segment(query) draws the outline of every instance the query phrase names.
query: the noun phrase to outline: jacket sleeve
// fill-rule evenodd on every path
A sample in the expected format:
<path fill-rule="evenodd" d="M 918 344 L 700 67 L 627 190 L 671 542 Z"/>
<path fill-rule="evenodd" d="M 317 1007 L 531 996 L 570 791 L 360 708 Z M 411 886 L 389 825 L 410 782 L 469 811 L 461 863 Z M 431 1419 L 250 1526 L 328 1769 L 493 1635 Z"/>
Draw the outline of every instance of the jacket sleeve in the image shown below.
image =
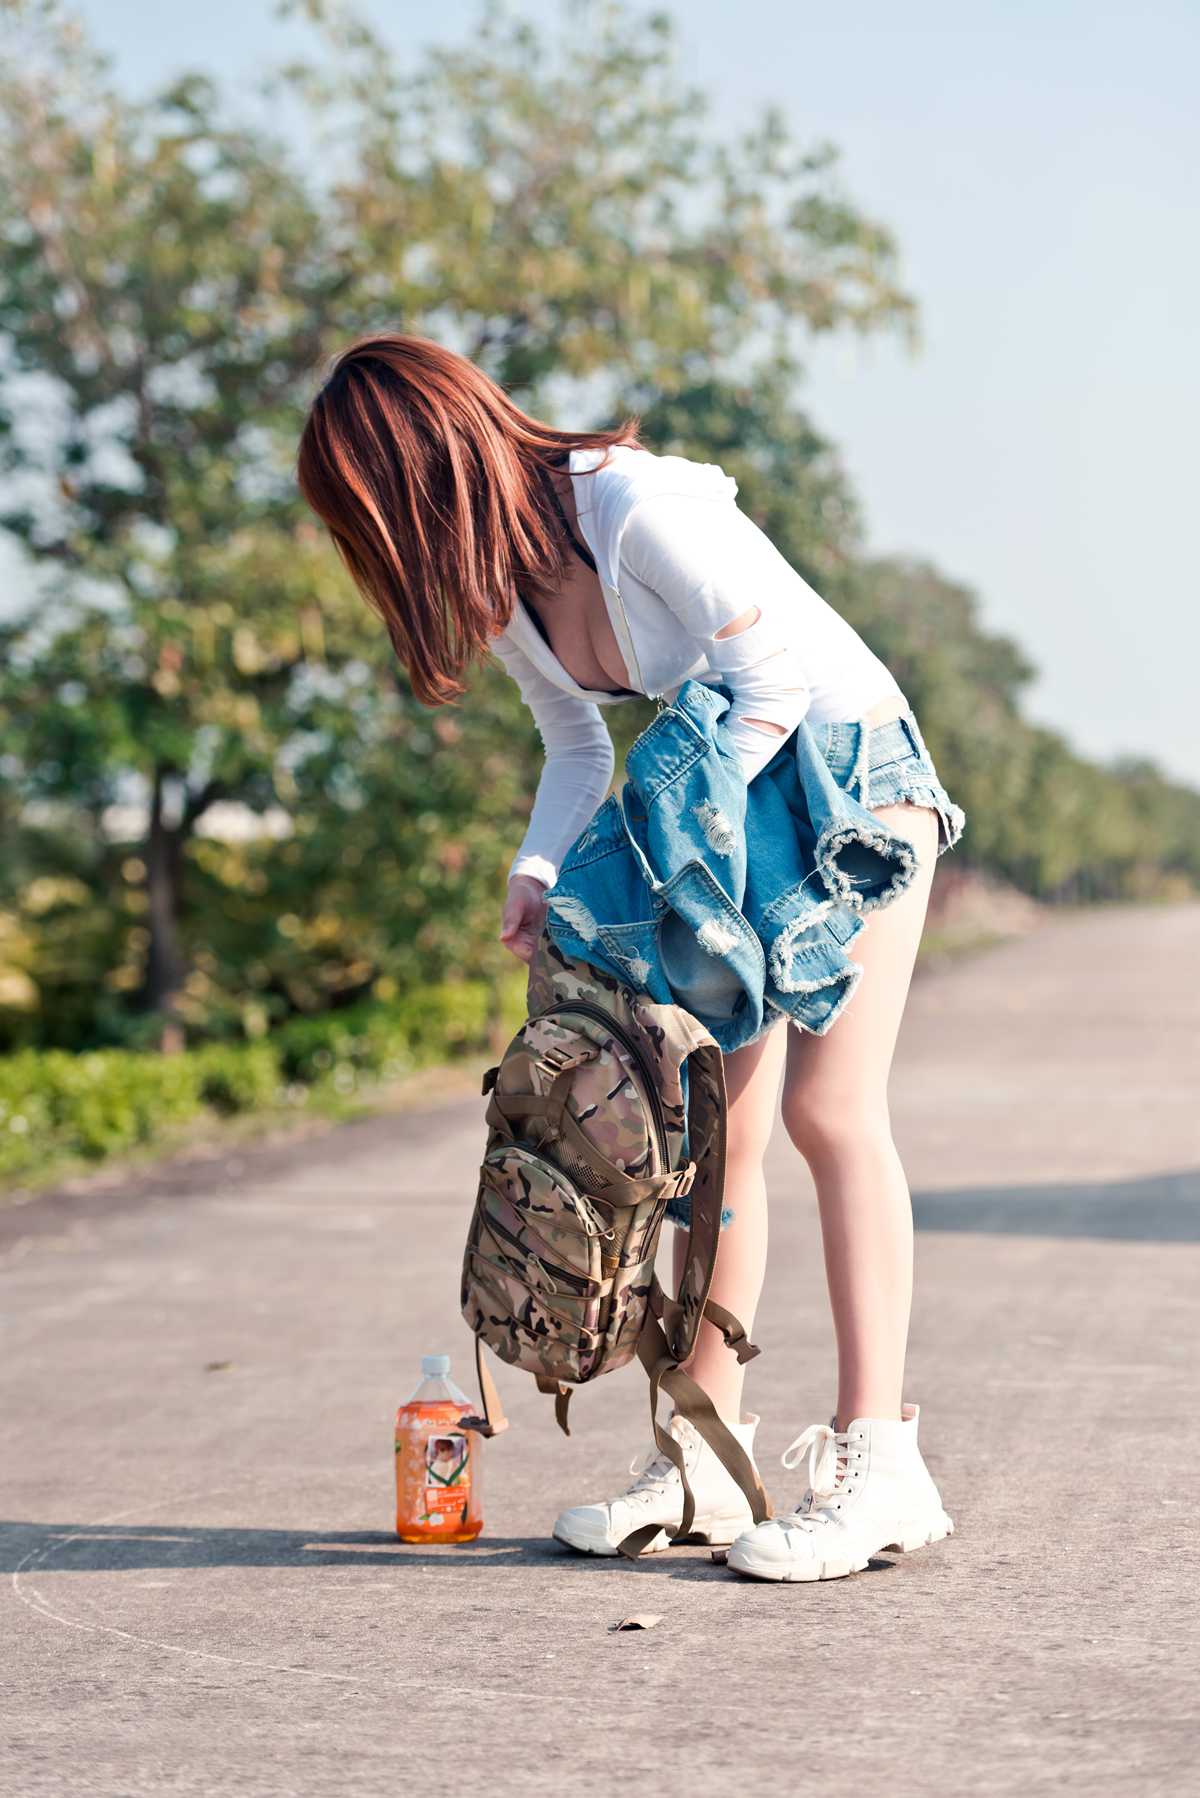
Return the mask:
<path fill-rule="evenodd" d="M 621 535 L 620 562 L 661 598 L 734 695 L 722 725 L 739 756 L 747 783 L 761 770 L 808 711 L 812 696 L 803 665 L 800 640 L 804 596 L 811 591 L 762 530 L 733 501 L 688 493 L 661 493 L 646 496 L 633 506 Z M 746 629 L 721 639 L 715 633 L 757 605 L 759 615 Z M 779 729 L 764 729 L 749 720 L 763 720 Z"/>
<path fill-rule="evenodd" d="M 615 765 L 614 748 L 598 705 L 561 690 L 538 670 L 518 645 L 496 637 L 489 646 L 519 687 L 523 700 L 533 716 L 546 753 L 526 833 L 509 868 L 508 879 L 524 873 L 535 876 L 548 887 L 554 885 L 563 856 L 608 792 Z"/>

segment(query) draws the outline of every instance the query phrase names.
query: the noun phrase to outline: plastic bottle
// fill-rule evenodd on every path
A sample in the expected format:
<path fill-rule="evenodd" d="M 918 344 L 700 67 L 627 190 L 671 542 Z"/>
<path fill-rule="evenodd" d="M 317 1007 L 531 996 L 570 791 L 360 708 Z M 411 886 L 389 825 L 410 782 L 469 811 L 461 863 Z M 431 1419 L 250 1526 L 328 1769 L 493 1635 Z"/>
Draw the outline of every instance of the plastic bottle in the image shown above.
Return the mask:
<path fill-rule="evenodd" d="M 422 1379 L 410 1399 L 397 1410 L 395 1431 L 396 1531 L 401 1541 L 459 1543 L 475 1540 L 483 1526 L 480 1489 L 481 1443 L 477 1431 L 459 1429 L 459 1419 L 471 1409 L 469 1398 L 449 1379 L 450 1359 L 447 1355 L 426 1355 L 421 1358 Z"/>

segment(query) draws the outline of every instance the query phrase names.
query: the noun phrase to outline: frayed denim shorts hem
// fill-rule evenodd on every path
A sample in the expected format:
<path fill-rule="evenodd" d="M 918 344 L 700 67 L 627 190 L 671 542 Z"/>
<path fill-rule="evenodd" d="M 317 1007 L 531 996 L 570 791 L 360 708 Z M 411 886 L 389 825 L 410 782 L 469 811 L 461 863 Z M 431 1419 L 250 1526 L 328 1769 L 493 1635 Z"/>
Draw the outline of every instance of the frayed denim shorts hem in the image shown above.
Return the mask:
<path fill-rule="evenodd" d="M 935 810 L 939 818 L 938 857 L 957 844 L 965 825 L 965 813 L 947 794 L 911 707 L 899 716 L 872 727 L 855 721 L 817 723 L 810 726 L 815 741 L 836 782 L 868 810 L 905 802 Z"/>

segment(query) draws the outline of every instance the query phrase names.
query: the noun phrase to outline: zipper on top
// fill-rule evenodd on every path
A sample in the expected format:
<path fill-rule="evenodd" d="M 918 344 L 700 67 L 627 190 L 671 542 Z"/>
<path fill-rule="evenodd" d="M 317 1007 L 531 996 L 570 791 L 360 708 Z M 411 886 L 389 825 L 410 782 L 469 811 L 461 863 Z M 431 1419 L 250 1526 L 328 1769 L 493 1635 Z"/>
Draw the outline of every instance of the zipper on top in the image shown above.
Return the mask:
<path fill-rule="evenodd" d="M 660 711 L 665 703 L 661 695 L 650 695 L 642 672 L 635 642 L 619 586 L 615 584 L 610 587 L 598 569 L 594 559 L 586 547 L 580 544 L 568 525 L 568 533 L 586 560 L 597 574 L 604 589 L 612 591 L 616 598 L 634 665 L 633 670 L 639 683 L 641 695 L 655 698 Z M 572 488 L 578 503 L 578 492 L 574 485 L 575 476 L 570 469 L 570 458 L 569 453 L 566 466 L 572 482 Z M 553 494 L 555 502 L 559 506 L 557 494 Z"/>
<path fill-rule="evenodd" d="M 626 637 L 634 662 L 634 669 L 643 695 L 656 698 L 659 711 L 663 708 L 664 701 L 661 695 L 649 695 L 644 674 L 641 669 L 633 634 L 625 609 L 622 596 L 618 585 L 613 585 L 611 589 L 616 598 L 626 633 Z"/>
<path fill-rule="evenodd" d="M 553 483 L 547 476 L 545 484 L 562 526 L 577 554 L 592 571 L 597 573 L 603 590 L 609 588 L 590 550 L 571 526 Z M 616 598 L 633 662 L 634 674 L 641 685 L 637 688 L 606 689 L 608 691 L 647 696 L 647 691 L 631 629 L 618 585 L 611 588 Z M 564 466 L 571 480 L 577 498 L 569 453 Z M 537 616 L 533 614 L 535 622 L 545 638 L 546 633 Z M 661 695 L 655 696 L 660 711 L 665 703 Z"/>

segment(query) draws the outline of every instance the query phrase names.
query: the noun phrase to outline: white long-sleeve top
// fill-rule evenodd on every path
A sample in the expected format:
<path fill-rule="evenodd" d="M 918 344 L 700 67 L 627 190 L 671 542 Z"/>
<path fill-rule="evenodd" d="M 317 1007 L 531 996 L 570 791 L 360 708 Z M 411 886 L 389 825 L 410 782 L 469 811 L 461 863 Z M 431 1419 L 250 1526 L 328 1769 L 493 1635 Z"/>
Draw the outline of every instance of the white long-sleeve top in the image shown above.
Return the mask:
<path fill-rule="evenodd" d="M 595 560 L 605 602 L 631 684 L 641 693 L 671 701 L 686 678 L 725 682 L 734 698 L 724 722 L 749 783 L 806 715 L 812 722 L 861 718 L 885 694 L 901 692 L 892 674 L 852 627 L 794 570 L 762 530 L 736 505 L 737 482 L 716 465 L 619 445 L 593 476 L 605 453 L 599 448 L 573 449 L 569 458 L 580 535 Z M 629 701 L 630 695 L 580 687 L 564 669 L 523 605 L 489 645 L 516 682 L 540 733 L 546 755 L 526 833 L 508 870 L 553 885 L 563 856 L 609 790 L 616 757 L 599 707 Z M 756 606 L 759 615 L 746 629 L 721 639 L 716 632 Z M 752 718 L 780 725 L 782 732 L 760 729 Z"/>

